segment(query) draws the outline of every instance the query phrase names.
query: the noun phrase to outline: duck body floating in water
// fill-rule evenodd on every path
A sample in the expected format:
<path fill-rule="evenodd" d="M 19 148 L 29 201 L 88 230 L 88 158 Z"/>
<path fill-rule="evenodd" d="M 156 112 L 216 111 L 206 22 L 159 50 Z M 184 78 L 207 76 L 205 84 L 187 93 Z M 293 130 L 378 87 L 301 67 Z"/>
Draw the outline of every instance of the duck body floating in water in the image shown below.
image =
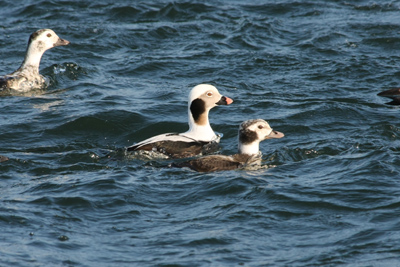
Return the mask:
<path fill-rule="evenodd" d="M 14 90 L 20 92 L 26 92 L 33 89 L 42 88 L 46 83 L 45 78 L 39 74 L 39 67 L 41 59 L 45 51 L 57 46 L 64 46 L 71 43 L 65 39 L 61 39 L 52 29 L 41 29 L 31 34 L 28 44 L 24 61 L 18 69 L 11 74 L 0 76 L 0 91 Z"/>
<path fill-rule="evenodd" d="M 188 103 L 188 109 L 189 131 L 182 133 L 168 133 L 155 136 L 128 147 L 126 151 L 144 151 L 160 153 L 170 158 L 184 158 L 214 152 L 219 148 L 220 137 L 213 131 L 210 125 L 208 116 L 211 109 L 216 106 L 221 105 L 227 105 L 232 104 L 233 100 L 220 94 L 216 87 L 206 84 L 201 84 L 194 87 L 189 94 Z"/>
<path fill-rule="evenodd" d="M 173 167 L 186 167 L 199 172 L 212 172 L 217 171 L 232 170 L 261 164 L 261 153 L 259 150 L 259 145 L 261 141 L 268 139 L 283 138 L 284 134 L 278 131 L 274 131 L 266 121 L 261 119 L 256 119 L 254 120 L 249 120 L 242 123 L 239 128 L 238 139 L 238 153 L 233 155 L 210 155 L 197 158 L 188 161 L 172 164 Z"/>

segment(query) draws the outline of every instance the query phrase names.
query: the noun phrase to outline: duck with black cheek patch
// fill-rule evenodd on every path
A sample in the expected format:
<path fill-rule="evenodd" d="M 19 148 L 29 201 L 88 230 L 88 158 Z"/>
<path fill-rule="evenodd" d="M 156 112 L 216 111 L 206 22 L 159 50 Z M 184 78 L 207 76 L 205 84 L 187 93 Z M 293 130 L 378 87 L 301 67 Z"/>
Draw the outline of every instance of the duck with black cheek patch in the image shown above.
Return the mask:
<path fill-rule="evenodd" d="M 261 153 L 259 150 L 259 145 L 261 141 L 268 139 L 283 138 L 284 134 L 278 131 L 274 131 L 266 121 L 261 119 L 254 120 L 249 120 L 242 123 L 239 128 L 238 139 L 238 154 L 230 155 L 210 155 L 179 163 L 173 163 L 171 167 L 186 167 L 199 172 L 208 172 L 228 170 L 257 166 L 261 165 Z"/>
<path fill-rule="evenodd" d="M 57 46 L 64 46 L 70 44 L 69 41 L 59 38 L 53 30 L 49 29 L 41 29 L 31 34 L 29 40 L 25 58 L 19 69 L 8 75 L 0 76 L 0 92 L 5 91 L 14 90 L 20 92 L 26 92 L 32 89 L 42 88 L 46 83 L 45 78 L 39 74 L 39 67 L 42 56 L 46 50 L 50 49 Z"/>
<path fill-rule="evenodd" d="M 182 133 L 168 133 L 155 136 L 128 147 L 126 151 L 147 151 L 160 153 L 169 158 L 183 158 L 215 152 L 219 147 L 220 136 L 216 135 L 210 125 L 208 116 L 211 109 L 216 106 L 221 105 L 227 105 L 232 104 L 233 100 L 220 94 L 216 87 L 206 84 L 201 84 L 194 87 L 189 94 L 188 107 L 189 131 Z"/>

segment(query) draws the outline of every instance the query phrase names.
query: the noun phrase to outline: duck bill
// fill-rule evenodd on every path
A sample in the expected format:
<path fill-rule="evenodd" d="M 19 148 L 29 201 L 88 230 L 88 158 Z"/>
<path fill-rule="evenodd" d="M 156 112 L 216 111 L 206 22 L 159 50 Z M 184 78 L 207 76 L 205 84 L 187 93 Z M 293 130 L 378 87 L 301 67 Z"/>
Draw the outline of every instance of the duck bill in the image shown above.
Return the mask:
<path fill-rule="evenodd" d="M 232 99 L 228 97 L 222 96 L 220 100 L 215 104 L 218 105 L 229 105 L 234 102 L 233 101 Z"/>
<path fill-rule="evenodd" d="M 55 44 L 54 42 L 54 47 L 59 46 L 64 46 L 69 44 L 71 43 L 67 40 L 59 38 L 57 42 Z"/>
<path fill-rule="evenodd" d="M 283 133 L 278 131 L 272 130 L 270 134 L 266 136 L 265 140 L 266 139 L 280 138 L 284 137 L 284 134 Z"/>

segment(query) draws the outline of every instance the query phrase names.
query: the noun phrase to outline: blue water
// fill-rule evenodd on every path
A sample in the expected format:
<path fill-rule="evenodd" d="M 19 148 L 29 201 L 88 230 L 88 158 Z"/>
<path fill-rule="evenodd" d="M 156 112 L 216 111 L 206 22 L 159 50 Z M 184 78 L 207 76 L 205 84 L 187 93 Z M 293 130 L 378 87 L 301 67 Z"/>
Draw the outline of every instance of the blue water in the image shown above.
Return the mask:
<path fill-rule="evenodd" d="M 25 1 L 21 4 L 6 0 L 0 2 L 0 74 L 7 74 L 18 68 L 23 59 L 29 35 L 40 28 L 51 28 L 61 37 L 72 42 L 69 46 L 52 48 L 43 55 L 40 72 L 52 81 L 48 88 L 25 94 L 0 98 L 0 154 L 10 159 L 0 163 L 0 266 L 400 266 L 400 149 L 399 108 L 384 104 L 390 100 L 376 96 L 380 91 L 400 86 L 400 1 L 378 1 L 240 1 Z M 234 99 L 233 105 L 217 107 L 211 111 L 210 120 L 214 130 L 223 134 L 220 154 L 234 154 L 237 149 L 237 128 L 243 120 L 259 118 L 267 120 L 273 128 L 284 133 L 285 138 L 264 141 L 261 146 L 264 168 L 253 171 L 242 170 L 201 174 L 187 169 L 167 168 L 169 161 L 140 159 L 125 155 L 122 148 L 159 133 L 187 130 L 187 96 L 191 88 L 200 83 L 212 83 L 225 95 Z"/>

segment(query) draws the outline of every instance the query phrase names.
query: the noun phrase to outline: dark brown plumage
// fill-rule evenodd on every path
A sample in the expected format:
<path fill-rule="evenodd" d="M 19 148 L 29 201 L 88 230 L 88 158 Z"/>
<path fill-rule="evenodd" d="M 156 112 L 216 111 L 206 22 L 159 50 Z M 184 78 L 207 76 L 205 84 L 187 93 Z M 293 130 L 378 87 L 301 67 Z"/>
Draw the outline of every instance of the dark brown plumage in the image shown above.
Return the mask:
<path fill-rule="evenodd" d="M 140 150 L 158 152 L 172 158 L 182 158 L 193 157 L 200 154 L 208 154 L 214 152 L 218 150 L 219 146 L 218 142 L 213 141 L 209 142 L 195 141 L 194 139 L 192 142 L 174 141 L 170 141 L 160 141 L 152 143 L 147 144 L 140 146 Z M 139 147 L 136 144 L 127 148 L 127 151 L 133 151 L 138 150 Z"/>
<path fill-rule="evenodd" d="M 198 158 L 183 162 L 176 162 L 172 164 L 172 167 L 186 167 L 199 172 L 209 172 L 227 170 L 231 170 L 261 165 L 261 154 L 259 150 L 259 143 L 264 140 L 275 138 L 282 138 L 285 134 L 273 130 L 266 121 L 259 119 L 255 120 L 249 120 L 242 123 L 239 128 L 238 139 L 239 142 L 238 147 L 239 153 L 230 156 L 224 155 L 211 155 Z"/>
<path fill-rule="evenodd" d="M 236 154 L 231 156 L 219 155 L 211 155 L 180 163 L 175 163 L 171 166 L 176 167 L 187 167 L 193 170 L 200 172 L 211 172 L 223 170 L 232 170 L 244 167 L 250 163 L 252 163 L 257 160 L 257 156 L 258 155 Z M 258 157 L 260 159 L 262 157 Z"/>
<path fill-rule="evenodd" d="M 394 88 L 392 89 L 391 89 L 378 93 L 378 96 L 387 97 L 392 99 L 392 101 L 385 104 L 392 105 L 400 105 L 400 88 Z"/>

